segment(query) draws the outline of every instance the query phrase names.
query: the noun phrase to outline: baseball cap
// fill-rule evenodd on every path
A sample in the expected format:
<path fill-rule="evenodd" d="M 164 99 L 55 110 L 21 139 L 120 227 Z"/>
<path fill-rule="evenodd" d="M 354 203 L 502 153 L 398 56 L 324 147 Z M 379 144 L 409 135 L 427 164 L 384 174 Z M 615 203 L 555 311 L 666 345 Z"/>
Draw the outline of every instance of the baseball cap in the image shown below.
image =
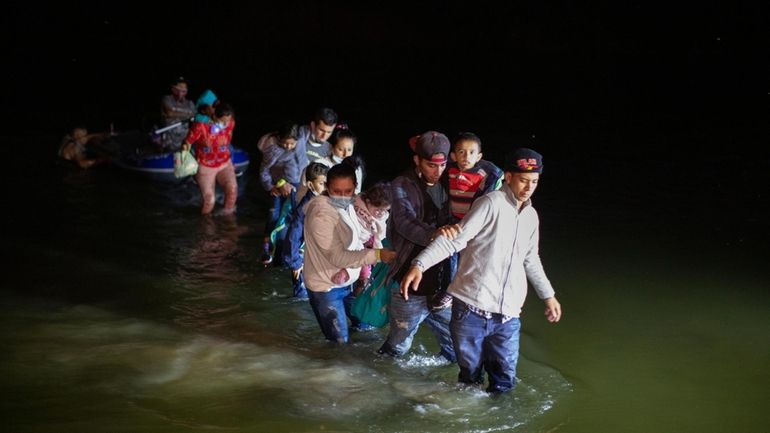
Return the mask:
<path fill-rule="evenodd" d="M 542 173 L 543 168 L 542 155 L 532 149 L 524 148 L 519 148 L 507 155 L 506 159 L 505 170 L 510 172 L 527 173 Z"/>
<path fill-rule="evenodd" d="M 426 160 L 436 163 L 445 163 L 451 147 L 449 139 L 444 134 L 434 131 L 428 131 L 410 139 L 409 144 L 414 153 Z"/>

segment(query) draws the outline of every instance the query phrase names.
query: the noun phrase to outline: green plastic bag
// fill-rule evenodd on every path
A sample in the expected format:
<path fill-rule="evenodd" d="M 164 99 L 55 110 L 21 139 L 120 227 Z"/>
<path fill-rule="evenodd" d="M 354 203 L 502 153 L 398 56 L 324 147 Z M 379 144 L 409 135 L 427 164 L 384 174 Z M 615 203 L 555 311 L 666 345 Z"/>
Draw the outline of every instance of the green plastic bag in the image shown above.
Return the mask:
<path fill-rule="evenodd" d="M 371 283 L 353 302 L 351 308 L 351 314 L 362 322 L 377 327 L 383 327 L 388 324 L 388 308 L 391 296 L 391 291 L 396 282 L 386 283 L 386 278 L 389 268 L 388 264 L 380 262 L 373 267 L 371 275 Z"/>
<path fill-rule="evenodd" d="M 198 164 L 191 152 L 185 150 L 181 150 L 174 153 L 174 174 L 176 178 L 181 178 L 194 175 L 197 173 L 198 168 Z"/>

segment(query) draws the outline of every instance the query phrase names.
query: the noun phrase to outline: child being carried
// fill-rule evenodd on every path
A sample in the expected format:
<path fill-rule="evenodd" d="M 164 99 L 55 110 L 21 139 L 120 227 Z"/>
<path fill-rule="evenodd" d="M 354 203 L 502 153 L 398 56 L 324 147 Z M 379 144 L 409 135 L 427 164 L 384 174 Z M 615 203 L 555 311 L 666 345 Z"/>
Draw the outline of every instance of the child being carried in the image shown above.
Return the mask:
<path fill-rule="evenodd" d="M 383 183 L 378 183 L 358 195 L 354 200 L 353 205 L 340 211 L 342 217 L 341 221 L 350 227 L 353 234 L 347 248 L 350 252 L 368 248 L 383 249 L 382 242 L 386 235 L 386 224 L 389 214 L 392 198 L 389 186 Z M 354 288 L 354 295 L 358 295 L 367 285 L 371 272 L 371 265 L 362 267 L 359 278 Z M 331 278 L 334 283 L 340 285 L 345 284 L 350 277 L 347 269 L 341 269 Z"/>

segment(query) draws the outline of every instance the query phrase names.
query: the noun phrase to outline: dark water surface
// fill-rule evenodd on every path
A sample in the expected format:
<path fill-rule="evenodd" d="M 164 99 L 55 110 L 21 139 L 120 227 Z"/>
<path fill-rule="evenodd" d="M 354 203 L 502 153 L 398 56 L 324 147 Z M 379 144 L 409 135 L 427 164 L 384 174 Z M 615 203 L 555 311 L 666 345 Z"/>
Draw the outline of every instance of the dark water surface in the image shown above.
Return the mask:
<path fill-rule="evenodd" d="M 663 165 L 640 168 L 623 160 L 602 160 L 603 172 L 576 170 L 567 157 L 553 157 L 535 200 L 542 222 L 541 255 L 565 311 L 562 322 L 554 326 L 544 321 L 541 302 L 531 295 L 525 307 L 518 388 L 509 395 L 493 398 L 477 390 L 456 389 L 456 368 L 432 357 L 437 348 L 428 330 L 420 331 L 410 356 L 396 361 L 375 355 L 385 330 L 355 334 L 350 345 L 336 348 L 323 342 L 308 303 L 290 299 L 288 272 L 258 265 L 263 205 L 253 176 L 241 179 L 244 191 L 236 217 L 199 217 L 197 190 L 193 185 L 171 187 L 148 183 L 109 167 L 91 172 L 75 172 L 24 163 L 8 176 L 2 249 L 4 266 L 0 298 L 0 388 L 4 391 L 0 414 L 8 432 L 104 432 L 259 431 L 282 432 L 765 432 L 770 422 L 767 405 L 770 400 L 770 331 L 767 258 L 768 198 L 759 174 L 768 161 L 753 161 L 740 174 L 739 188 L 728 178 L 716 179 L 706 170 L 681 170 Z"/>

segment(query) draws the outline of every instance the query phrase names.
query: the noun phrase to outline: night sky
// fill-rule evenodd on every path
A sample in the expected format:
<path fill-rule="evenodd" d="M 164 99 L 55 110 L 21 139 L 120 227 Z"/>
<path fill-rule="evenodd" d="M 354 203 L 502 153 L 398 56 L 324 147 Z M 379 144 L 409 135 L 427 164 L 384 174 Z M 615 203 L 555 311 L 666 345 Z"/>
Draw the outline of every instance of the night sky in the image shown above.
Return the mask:
<path fill-rule="evenodd" d="M 768 105 L 768 55 L 767 6 L 706 3 L 693 7 L 624 2 L 609 6 L 546 6 L 539 2 L 502 8 L 477 3 L 435 2 L 410 7 L 381 4 L 377 7 L 329 2 L 281 2 L 239 6 L 197 2 L 141 8 L 132 3 L 71 6 L 11 5 L 4 13 L 13 38 L 6 48 L 13 61 L 10 86 L 16 103 L 31 98 L 63 123 L 111 117 L 127 122 L 156 111 L 158 95 L 165 94 L 169 79 L 182 74 L 192 80 L 192 95 L 210 86 L 244 112 L 269 121 L 295 116 L 302 122 L 317 105 L 333 105 L 344 118 L 408 118 L 415 126 L 457 120 L 471 124 L 483 117 L 510 124 L 510 118 L 521 119 L 524 129 L 562 120 L 583 121 L 607 117 L 627 123 L 655 121 L 654 129 L 683 121 L 711 120 Z"/>

